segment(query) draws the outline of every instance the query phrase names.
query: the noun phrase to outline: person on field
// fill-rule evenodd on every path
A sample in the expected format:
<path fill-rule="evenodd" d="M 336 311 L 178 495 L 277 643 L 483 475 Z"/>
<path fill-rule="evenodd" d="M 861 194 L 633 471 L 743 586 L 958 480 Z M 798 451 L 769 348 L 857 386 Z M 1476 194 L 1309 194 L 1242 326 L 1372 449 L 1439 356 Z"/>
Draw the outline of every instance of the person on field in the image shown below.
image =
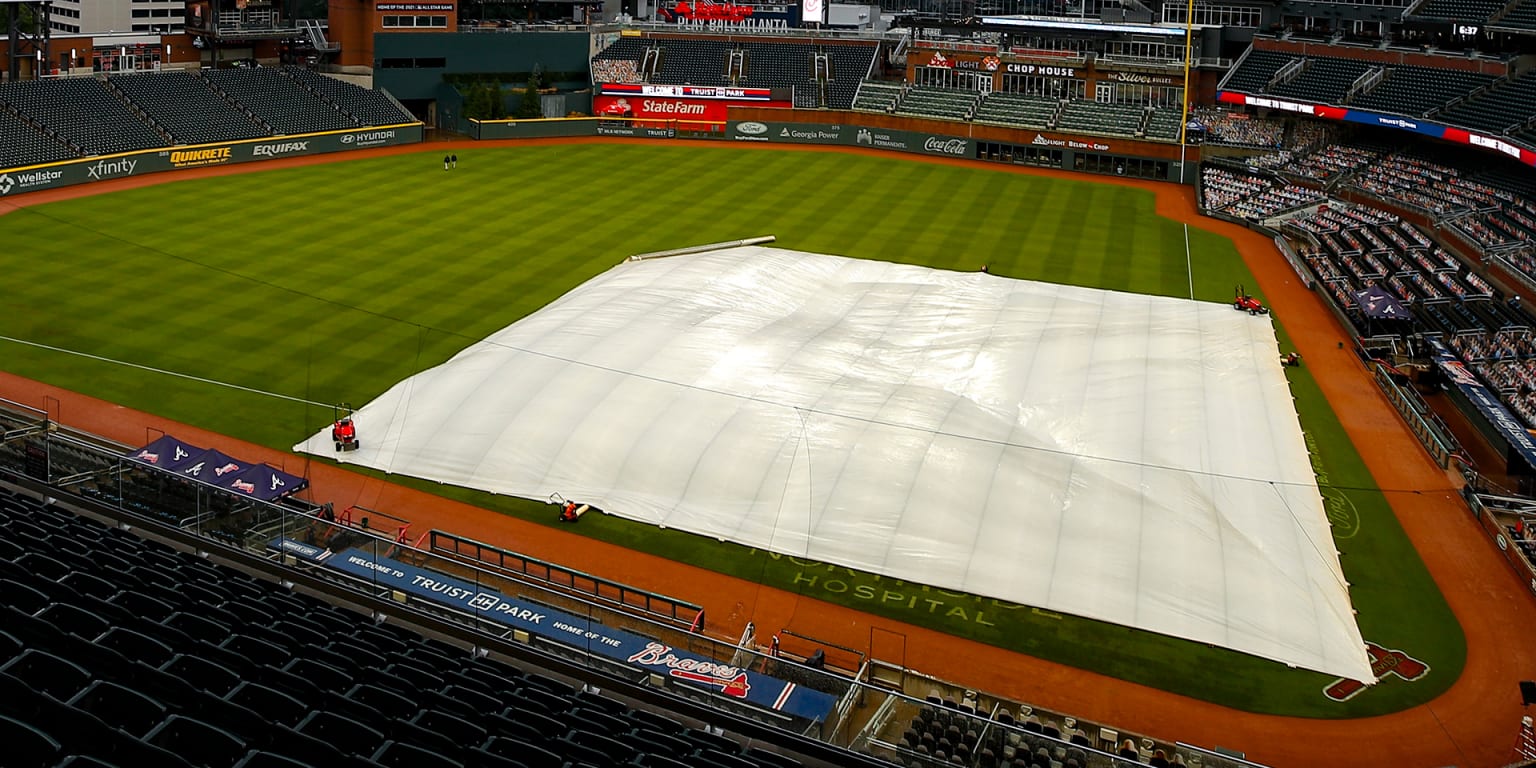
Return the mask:
<path fill-rule="evenodd" d="M 456 154 L 450 155 L 451 166 L 456 169 L 457 165 L 457 158 Z"/>
<path fill-rule="evenodd" d="M 450 156 L 445 155 L 443 162 L 444 171 L 448 171 L 450 167 Z"/>

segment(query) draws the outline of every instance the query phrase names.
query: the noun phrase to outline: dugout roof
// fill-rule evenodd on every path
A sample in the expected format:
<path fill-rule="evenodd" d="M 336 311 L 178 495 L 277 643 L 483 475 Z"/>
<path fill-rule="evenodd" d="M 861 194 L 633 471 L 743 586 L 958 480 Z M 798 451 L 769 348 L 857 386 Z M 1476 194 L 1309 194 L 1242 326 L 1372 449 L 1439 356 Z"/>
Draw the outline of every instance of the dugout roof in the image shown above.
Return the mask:
<path fill-rule="evenodd" d="M 756 247 L 623 263 L 440 365 L 399 383 L 356 413 L 362 449 L 337 456 L 325 429 L 295 448 L 400 474 L 539 500 L 556 493 L 621 516 L 801 557 L 1208 643 L 1313 670 L 1363 680 L 1373 679 L 1269 322 L 1222 305 Z"/>

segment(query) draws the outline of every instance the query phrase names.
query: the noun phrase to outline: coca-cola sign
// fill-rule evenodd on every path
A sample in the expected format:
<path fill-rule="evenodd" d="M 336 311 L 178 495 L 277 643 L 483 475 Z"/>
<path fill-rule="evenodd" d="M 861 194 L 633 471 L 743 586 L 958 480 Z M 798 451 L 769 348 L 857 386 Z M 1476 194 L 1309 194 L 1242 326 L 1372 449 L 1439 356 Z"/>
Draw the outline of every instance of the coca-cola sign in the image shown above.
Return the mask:
<path fill-rule="evenodd" d="M 969 141 L 964 139 L 930 136 L 924 141 L 923 150 L 930 153 L 954 156 L 968 156 Z"/>

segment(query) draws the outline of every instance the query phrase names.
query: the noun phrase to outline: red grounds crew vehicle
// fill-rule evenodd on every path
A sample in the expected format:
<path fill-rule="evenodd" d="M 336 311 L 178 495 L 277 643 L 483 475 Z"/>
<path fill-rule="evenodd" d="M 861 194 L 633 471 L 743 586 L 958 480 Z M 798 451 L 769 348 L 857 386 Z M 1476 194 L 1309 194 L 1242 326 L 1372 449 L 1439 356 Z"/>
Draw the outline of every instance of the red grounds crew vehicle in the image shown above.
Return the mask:
<path fill-rule="evenodd" d="M 335 405 L 333 427 L 331 433 L 335 450 L 339 452 L 356 450 L 361 446 L 357 436 L 356 426 L 352 418 L 353 410 L 348 404 Z"/>
<path fill-rule="evenodd" d="M 1246 311 L 1251 315 L 1268 315 L 1270 310 L 1257 299 L 1246 293 L 1244 285 L 1237 285 L 1233 305 L 1235 310 Z"/>

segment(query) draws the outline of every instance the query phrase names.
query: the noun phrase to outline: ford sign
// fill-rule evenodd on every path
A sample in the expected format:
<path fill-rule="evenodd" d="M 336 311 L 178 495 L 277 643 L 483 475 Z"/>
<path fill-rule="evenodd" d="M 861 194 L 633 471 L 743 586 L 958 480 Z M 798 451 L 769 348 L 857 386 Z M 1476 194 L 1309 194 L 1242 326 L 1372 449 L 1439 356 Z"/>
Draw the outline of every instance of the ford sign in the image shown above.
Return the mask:
<path fill-rule="evenodd" d="M 754 121 L 752 122 L 743 122 L 738 124 L 736 128 L 737 132 L 749 135 L 761 135 L 767 133 L 769 127 L 763 123 Z"/>

